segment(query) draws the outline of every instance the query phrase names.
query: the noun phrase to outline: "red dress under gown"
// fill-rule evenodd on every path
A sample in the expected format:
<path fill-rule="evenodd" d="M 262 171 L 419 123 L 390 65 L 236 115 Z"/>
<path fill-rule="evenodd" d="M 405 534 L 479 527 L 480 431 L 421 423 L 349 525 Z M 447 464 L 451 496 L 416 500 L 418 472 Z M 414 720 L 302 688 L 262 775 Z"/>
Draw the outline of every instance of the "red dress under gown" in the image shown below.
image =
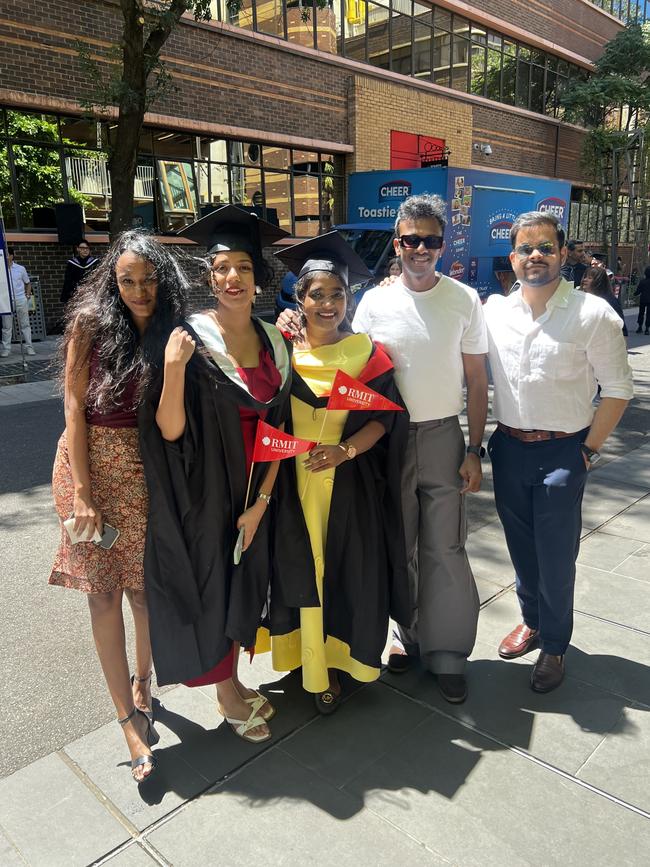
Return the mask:
<path fill-rule="evenodd" d="M 258 366 L 253 368 L 237 368 L 239 374 L 254 398 L 262 403 L 272 399 L 281 385 L 281 377 L 268 350 L 260 350 Z M 243 408 L 239 408 L 240 422 L 245 451 L 247 479 L 251 467 L 258 419 L 265 420 L 266 412 Z M 195 687 L 217 683 L 227 680 L 232 676 L 234 661 L 234 647 L 227 656 L 214 667 L 200 676 L 184 683 L 189 687 Z"/>

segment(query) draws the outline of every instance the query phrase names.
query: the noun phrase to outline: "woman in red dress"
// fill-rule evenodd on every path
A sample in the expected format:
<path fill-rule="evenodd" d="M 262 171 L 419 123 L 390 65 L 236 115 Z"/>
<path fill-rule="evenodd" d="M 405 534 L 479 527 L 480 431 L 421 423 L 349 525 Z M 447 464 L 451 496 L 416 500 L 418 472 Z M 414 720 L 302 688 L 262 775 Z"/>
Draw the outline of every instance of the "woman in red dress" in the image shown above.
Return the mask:
<path fill-rule="evenodd" d="M 172 333 L 165 352 L 164 377 L 159 398 L 149 405 L 143 454 L 151 495 L 149 566 L 146 572 L 154 662 L 158 683 L 183 682 L 190 687 L 216 683 L 219 709 L 237 735 L 256 744 L 271 737 L 268 722 L 275 712 L 269 701 L 255 690 L 247 689 L 237 676 L 239 646 L 254 647 L 256 630 L 267 604 L 271 571 L 271 550 L 268 513 L 278 468 L 277 463 L 256 464 L 248 486 L 257 421 L 262 419 L 279 428 L 289 411 L 290 345 L 276 328 L 251 316 L 256 289 L 265 274 L 261 247 L 287 234 L 235 206 L 225 206 L 187 228 L 181 233 L 207 246 L 215 307 L 194 315 Z M 240 533 L 244 535 L 240 563 L 233 554 Z"/>

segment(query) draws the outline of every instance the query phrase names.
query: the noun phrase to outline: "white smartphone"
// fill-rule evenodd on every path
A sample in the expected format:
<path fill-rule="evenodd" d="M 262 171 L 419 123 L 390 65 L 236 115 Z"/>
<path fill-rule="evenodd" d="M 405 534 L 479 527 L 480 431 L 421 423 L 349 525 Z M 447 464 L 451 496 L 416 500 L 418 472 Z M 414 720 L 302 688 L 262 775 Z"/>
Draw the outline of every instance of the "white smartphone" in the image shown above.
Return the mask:
<path fill-rule="evenodd" d="M 103 526 L 103 534 L 99 540 L 93 540 L 98 546 L 108 550 L 113 547 L 120 535 L 120 531 L 108 524 L 104 523 Z"/>
<path fill-rule="evenodd" d="M 236 566 L 240 563 L 244 541 L 245 529 L 243 525 L 239 531 L 233 555 L 233 561 Z"/>

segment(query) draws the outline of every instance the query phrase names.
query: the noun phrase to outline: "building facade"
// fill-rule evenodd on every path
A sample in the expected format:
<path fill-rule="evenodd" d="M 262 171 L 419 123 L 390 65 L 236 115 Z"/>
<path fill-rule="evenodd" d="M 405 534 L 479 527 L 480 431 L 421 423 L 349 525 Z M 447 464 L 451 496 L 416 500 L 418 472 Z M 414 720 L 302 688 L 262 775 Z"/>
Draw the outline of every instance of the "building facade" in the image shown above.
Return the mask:
<path fill-rule="evenodd" d="M 450 165 L 566 179 L 573 184 L 572 217 L 576 232 L 589 241 L 598 241 L 598 216 L 579 162 L 584 131 L 564 121 L 559 95 L 570 80 L 587 76 L 608 41 L 629 21 L 650 19 L 650 3 L 645 0 L 435 0 L 212 0 L 212 20 L 200 23 L 187 15 L 163 48 L 163 60 L 172 82 L 147 115 L 141 139 L 135 190 L 137 222 L 168 238 L 211 205 L 229 201 L 256 206 L 296 237 L 310 237 L 345 219 L 346 179 L 351 171 L 427 166 L 445 161 Z M 114 116 L 89 113 L 88 61 L 109 76 L 121 30 L 121 10 L 116 0 L 63 0 L 50 6 L 6 0 L 0 34 L 0 199 L 9 241 L 17 246 L 17 258 L 41 280 L 49 329 L 61 318 L 58 297 L 70 248 L 57 244 L 55 205 L 74 201 L 83 207 L 87 237 L 99 252 L 105 243 L 112 192 L 105 162 L 115 128 Z"/>

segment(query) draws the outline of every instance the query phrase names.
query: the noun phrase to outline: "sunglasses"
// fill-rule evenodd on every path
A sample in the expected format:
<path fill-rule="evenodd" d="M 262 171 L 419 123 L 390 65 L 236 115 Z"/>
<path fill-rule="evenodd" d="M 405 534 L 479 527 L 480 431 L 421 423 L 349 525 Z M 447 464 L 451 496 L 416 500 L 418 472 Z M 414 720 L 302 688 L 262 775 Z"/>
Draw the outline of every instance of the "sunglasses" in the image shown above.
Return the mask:
<path fill-rule="evenodd" d="M 435 235 L 420 236 L 416 234 L 398 235 L 399 244 L 402 248 L 411 249 L 417 249 L 422 242 L 426 249 L 441 249 L 443 242 L 443 236 Z"/>
<path fill-rule="evenodd" d="M 527 258 L 536 250 L 544 257 L 550 256 L 556 252 L 556 248 L 554 244 L 549 242 L 545 242 L 537 245 L 523 244 L 516 246 L 514 252 L 521 258 Z"/>

